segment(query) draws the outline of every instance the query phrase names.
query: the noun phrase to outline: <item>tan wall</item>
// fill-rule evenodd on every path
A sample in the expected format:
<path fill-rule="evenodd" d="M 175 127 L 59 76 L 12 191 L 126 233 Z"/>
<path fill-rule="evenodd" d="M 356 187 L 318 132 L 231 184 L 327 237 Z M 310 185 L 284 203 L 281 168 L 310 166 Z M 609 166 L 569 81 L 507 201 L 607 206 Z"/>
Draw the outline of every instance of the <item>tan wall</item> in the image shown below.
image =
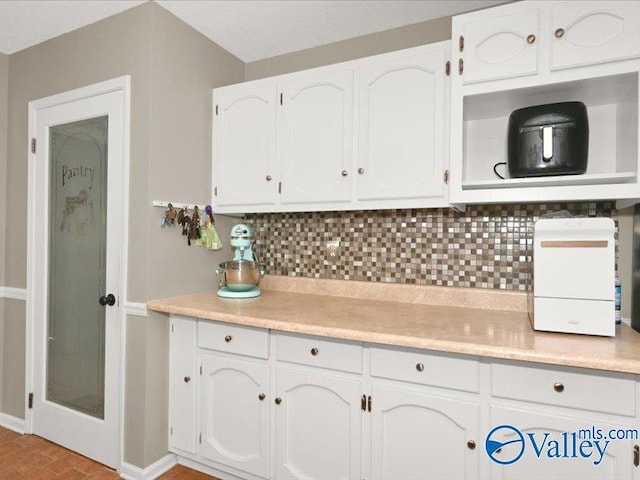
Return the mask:
<path fill-rule="evenodd" d="M 150 99 L 148 86 L 150 82 L 150 3 L 141 6 L 11 55 L 9 59 L 9 111 L 7 187 L 7 211 L 24 212 L 27 204 L 27 168 L 28 102 L 37 99 L 127 74 L 131 74 L 132 88 L 131 125 L 131 186 L 131 211 L 146 213 L 147 195 Z M 25 317 L 23 304 L 21 311 L 5 309 L 6 319 L 3 337 L 5 358 L 12 358 L 11 368 L 4 368 L 3 390 L 3 411 L 24 418 L 24 368 L 18 368 L 24 357 L 24 329 Z M 7 232 L 6 284 L 15 287 L 26 287 L 26 215 L 16 215 L 16 220 Z M 130 263 L 138 269 L 147 269 L 146 230 L 144 223 L 131 221 L 130 229 Z"/>
<path fill-rule="evenodd" d="M 245 70 L 245 80 L 251 80 L 297 71 L 388 52 L 450 39 L 451 35 L 451 17 L 443 17 L 424 22 L 329 44 L 271 58 L 248 63 Z"/>
<path fill-rule="evenodd" d="M 24 212 L 27 202 L 27 157 L 28 113 L 27 106 L 29 101 L 120 76 L 130 73 L 132 82 L 131 131 L 131 186 L 131 209 L 139 213 L 145 212 L 147 179 L 148 139 L 150 107 L 148 88 L 151 73 L 148 52 L 150 48 L 150 5 L 145 4 L 141 6 L 11 55 L 9 62 L 10 99 L 9 105 L 8 196 L 7 211 Z M 7 233 L 7 251 L 11 252 L 6 265 L 6 280 L 10 286 L 26 287 L 26 215 L 17 215 L 18 220 Z M 146 269 L 146 229 L 144 223 L 132 221 L 130 225 L 130 261 L 140 269 Z M 135 291 L 135 284 L 130 288 Z"/>
<path fill-rule="evenodd" d="M 9 211 L 24 211 L 27 197 L 27 154 L 25 140 L 27 136 L 27 105 L 29 101 L 130 73 L 132 79 L 129 271 L 128 301 L 144 302 L 149 298 L 212 288 L 215 281 L 214 268 L 228 253 L 215 253 L 188 246 L 178 231 L 159 228 L 163 210 L 150 206 L 152 199 L 209 203 L 211 195 L 211 92 L 213 87 L 243 81 L 244 64 L 154 3 L 146 4 L 15 54 L 9 58 L 10 116 L 7 207 Z M 167 453 L 168 356 L 167 316 L 151 315 L 147 318 L 131 316 L 127 319 L 125 421 L 125 461 L 144 468 Z M 11 252 L 6 270 L 9 286 L 24 287 L 26 283 L 26 222 L 22 217 L 7 235 L 7 251 Z M 12 323 L 5 323 L 3 339 L 5 355 L 24 359 L 24 311 L 15 306 L 15 301 L 5 301 L 5 308 Z M 5 368 L 3 411 L 24 417 L 24 367 L 16 369 L 14 361 L 10 372 Z M 231 219 L 220 219 L 220 235 L 228 236 Z"/>
<path fill-rule="evenodd" d="M 5 254 L 6 198 L 6 164 L 7 142 L 7 121 L 8 109 L 7 105 L 8 97 L 8 72 L 9 56 L 0 53 L 0 287 L 5 286 L 4 277 Z M 0 335 L 0 411 L 2 411 L 2 394 L 4 390 L 2 381 L 3 349 L 2 337 Z M 4 331 L 4 301 L 0 297 L 0 332 Z"/>
<path fill-rule="evenodd" d="M 4 313 L 3 330 L 4 342 L 2 354 L 2 375 L 3 379 L 2 394 L 2 412 L 20 418 L 24 418 L 25 394 L 25 357 L 24 353 L 25 337 L 25 302 L 21 300 L 9 299 L 4 298 Z"/>
<path fill-rule="evenodd" d="M 6 165 L 7 143 L 7 133 L 8 124 L 7 120 L 8 112 L 8 78 L 9 56 L 0 53 L 0 286 L 5 286 L 4 278 L 5 252 L 5 225 L 6 213 L 5 209 L 6 205 Z M 2 309 L 0 309 L 0 320 L 2 313 Z"/>
<path fill-rule="evenodd" d="M 151 85 L 152 111 L 150 127 L 150 142 L 149 199 L 200 203 L 201 209 L 211 201 L 211 164 L 212 88 L 242 81 L 244 73 L 243 63 L 162 8 L 153 4 L 152 62 L 153 80 Z M 229 257 L 229 251 L 212 252 L 194 245 L 190 246 L 177 228 L 160 229 L 160 221 L 164 213 L 163 209 L 148 206 L 149 211 L 147 227 L 151 240 L 148 246 L 149 265 L 146 271 L 148 298 L 152 298 L 213 289 L 216 281 L 214 271 L 217 264 Z M 146 349 L 144 361 L 146 365 L 145 414 L 144 451 L 143 464 L 148 465 L 167 454 L 168 368 L 168 316 L 150 313 L 148 319 L 132 318 L 132 322 L 145 321 Z M 228 239 L 231 219 L 219 217 L 216 225 L 220 235 Z"/>

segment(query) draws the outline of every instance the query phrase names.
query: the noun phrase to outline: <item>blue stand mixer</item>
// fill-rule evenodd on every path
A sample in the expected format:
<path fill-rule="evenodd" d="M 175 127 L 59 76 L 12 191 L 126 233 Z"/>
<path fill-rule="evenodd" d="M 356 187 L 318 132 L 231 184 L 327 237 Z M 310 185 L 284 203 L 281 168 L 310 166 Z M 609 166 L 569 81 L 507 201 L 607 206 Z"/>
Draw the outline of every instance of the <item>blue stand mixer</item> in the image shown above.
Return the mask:
<path fill-rule="evenodd" d="M 258 286 L 261 276 L 265 273 L 260 268 L 253 246 L 255 241 L 252 230 L 246 224 L 236 224 L 231 228 L 230 244 L 234 250 L 233 260 L 221 263 L 216 270 L 220 287 L 217 293 L 218 296 L 226 298 L 250 298 L 259 296 L 262 292 Z"/>

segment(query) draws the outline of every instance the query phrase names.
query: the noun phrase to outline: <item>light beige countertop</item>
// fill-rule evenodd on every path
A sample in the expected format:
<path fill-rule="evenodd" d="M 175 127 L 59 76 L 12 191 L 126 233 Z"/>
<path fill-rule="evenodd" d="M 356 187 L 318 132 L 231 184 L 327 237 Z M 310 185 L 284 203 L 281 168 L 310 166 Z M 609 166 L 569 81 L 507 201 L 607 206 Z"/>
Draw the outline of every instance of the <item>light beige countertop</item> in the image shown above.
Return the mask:
<path fill-rule="evenodd" d="M 534 331 L 527 317 L 525 294 L 477 289 L 380 284 L 362 282 L 274 277 L 266 277 L 261 285 L 263 292 L 261 296 L 253 299 L 226 299 L 218 297 L 215 291 L 199 293 L 149 301 L 147 305 L 150 310 L 282 331 L 382 344 L 540 363 L 640 374 L 640 335 L 624 324 L 616 328 L 616 337 L 610 338 Z"/>

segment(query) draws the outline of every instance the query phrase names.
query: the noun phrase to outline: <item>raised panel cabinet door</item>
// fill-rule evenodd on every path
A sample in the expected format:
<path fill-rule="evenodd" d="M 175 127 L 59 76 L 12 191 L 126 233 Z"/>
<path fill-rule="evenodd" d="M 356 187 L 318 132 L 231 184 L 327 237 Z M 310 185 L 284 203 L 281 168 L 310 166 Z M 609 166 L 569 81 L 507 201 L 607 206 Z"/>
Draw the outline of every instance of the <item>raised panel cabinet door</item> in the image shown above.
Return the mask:
<path fill-rule="evenodd" d="M 171 451 L 179 450 L 188 453 L 195 454 L 197 447 L 197 395 L 196 391 L 197 379 L 197 359 L 196 336 L 197 321 L 187 318 L 172 316 L 170 320 L 169 353 L 169 447 Z"/>
<path fill-rule="evenodd" d="M 483 455 L 482 440 L 478 435 L 479 415 L 479 405 L 461 401 L 388 386 L 379 386 L 374 384 L 372 388 L 371 435 L 371 443 L 372 475 L 373 479 L 434 480 L 447 478 L 456 479 L 473 479 L 478 478 L 479 457 Z"/>
<path fill-rule="evenodd" d="M 553 70 L 637 57 L 640 56 L 640 3 L 636 1 L 609 1 L 604 2 L 598 1 L 567 1 L 554 4 L 551 8 L 551 66 Z"/>
<path fill-rule="evenodd" d="M 361 451 L 362 445 L 361 432 L 363 411 L 361 410 L 362 384 L 360 380 L 352 380 L 325 375 L 297 372 L 280 369 L 277 372 L 276 425 L 276 479 L 281 480 L 289 479 L 322 480 L 359 480 L 361 476 Z"/>
<path fill-rule="evenodd" d="M 357 170 L 357 200 L 421 199 L 442 196 L 444 191 L 443 175 L 445 123 L 444 107 L 446 94 L 445 87 L 445 66 L 447 54 L 443 47 L 391 60 L 383 61 L 364 66 L 359 69 L 359 124 Z"/>
<path fill-rule="evenodd" d="M 269 430 L 268 367 L 265 361 L 253 361 L 238 359 L 203 353 L 201 357 L 202 367 L 201 394 L 201 431 L 202 437 L 199 453 L 202 457 L 252 474 L 267 478 L 269 466 Z"/>
<path fill-rule="evenodd" d="M 286 81 L 279 85 L 282 96 L 280 141 L 280 176 L 282 183 L 280 200 L 282 204 L 345 202 L 350 201 L 353 124 L 353 69 L 317 74 L 313 77 Z"/>
<path fill-rule="evenodd" d="M 275 178 L 276 146 L 276 83 L 267 82 L 257 86 L 253 84 L 228 87 L 214 90 L 213 171 L 214 203 L 218 206 L 274 205 L 276 198 Z"/>
<path fill-rule="evenodd" d="M 460 29 L 464 44 L 461 54 L 464 63 L 462 77 L 464 84 L 536 74 L 538 70 L 538 18 L 539 14 L 538 9 L 532 8 L 527 10 L 465 22 Z M 454 50 L 458 50 L 459 38 L 453 38 Z M 453 74 L 458 75 L 457 70 Z"/>
<path fill-rule="evenodd" d="M 597 437 L 592 428 L 600 428 L 606 436 L 610 429 L 626 428 L 630 426 L 608 424 L 595 421 L 591 418 L 583 420 L 551 414 L 544 414 L 524 409 L 499 406 L 491 406 L 489 440 L 496 443 L 487 444 L 491 449 L 493 457 L 508 464 L 501 465 L 491 460 L 492 478 L 498 480 L 516 480 L 553 478 L 559 480 L 619 480 L 633 478 L 633 440 L 611 440 L 605 445 L 606 439 L 598 440 L 602 454 L 594 444 L 590 446 L 581 442 L 588 440 L 590 443 Z M 581 429 L 586 430 L 584 434 L 579 433 Z"/>

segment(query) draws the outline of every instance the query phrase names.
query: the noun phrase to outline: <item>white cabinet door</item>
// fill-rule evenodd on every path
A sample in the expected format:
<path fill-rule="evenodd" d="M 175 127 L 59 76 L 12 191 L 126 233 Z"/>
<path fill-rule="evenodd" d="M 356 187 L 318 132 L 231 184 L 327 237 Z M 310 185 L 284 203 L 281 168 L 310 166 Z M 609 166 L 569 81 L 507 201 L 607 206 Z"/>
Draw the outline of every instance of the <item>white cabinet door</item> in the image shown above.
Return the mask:
<path fill-rule="evenodd" d="M 275 81 L 271 81 L 221 88 L 214 91 L 213 173 L 214 199 L 216 206 L 234 206 L 271 205 L 275 203 L 276 193 L 275 181 L 276 141 L 276 90 Z"/>
<path fill-rule="evenodd" d="M 322 480 L 361 480 L 361 430 L 363 413 L 361 409 L 362 385 L 361 380 L 353 380 L 318 374 L 309 374 L 279 369 L 277 375 L 276 420 L 276 479 L 281 480 L 289 479 Z"/>
<path fill-rule="evenodd" d="M 371 430 L 372 440 L 372 475 L 374 479 L 435 480 L 447 478 L 456 479 L 474 479 L 478 477 L 478 460 L 482 452 L 482 441 L 478 436 L 479 414 L 479 405 L 395 388 L 373 385 L 372 392 Z"/>
<path fill-rule="evenodd" d="M 197 446 L 197 404 L 196 392 L 197 378 L 196 333 L 197 321 L 193 319 L 172 316 L 170 321 L 169 374 L 169 447 L 171 451 L 179 450 L 187 453 L 195 454 Z"/>
<path fill-rule="evenodd" d="M 201 430 L 202 438 L 199 453 L 202 457 L 262 477 L 268 477 L 269 461 L 269 433 L 268 368 L 266 362 L 237 359 L 202 353 L 201 357 L 202 367 L 201 392 Z"/>
<path fill-rule="evenodd" d="M 444 190 L 443 174 L 445 123 L 445 65 L 448 53 L 440 46 L 420 53 L 365 65 L 358 70 L 359 86 L 359 124 L 357 174 L 358 189 L 357 197 L 359 201 L 442 197 Z"/>
<path fill-rule="evenodd" d="M 282 184 L 280 200 L 281 204 L 342 202 L 349 202 L 351 193 L 351 177 L 353 122 L 353 67 L 342 71 L 318 74 L 302 79 L 293 79 L 278 85 L 282 95 L 279 165 L 280 177 Z"/>
<path fill-rule="evenodd" d="M 598 1 L 568 1 L 554 4 L 551 8 L 551 70 L 619 60 L 640 56 L 640 4 L 636 1 L 608 1 L 604 2 Z"/>
<path fill-rule="evenodd" d="M 578 438 L 581 429 L 601 428 L 606 436 L 610 428 L 622 427 L 595 422 L 591 419 L 583 420 L 555 415 L 537 413 L 523 409 L 491 406 L 491 428 L 497 430 L 489 435 L 488 441 L 496 442 L 492 448 L 501 448 L 493 453 L 493 457 L 508 464 L 501 465 L 492 461 L 492 478 L 503 480 L 535 480 L 549 478 L 560 480 L 596 480 L 631 479 L 633 474 L 633 442 L 628 440 L 610 440 L 605 449 L 605 440 L 599 440 L 600 449 L 606 452 L 602 456 L 595 445 L 581 444 L 585 439 Z"/>
<path fill-rule="evenodd" d="M 531 8 L 525 10 L 501 15 L 489 11 L 479 19 L 466 21 L 459 29 L 464 44 L 461 57 L 464 61 L 462 79 L 465 84 L 491 80 L 536 74 L 538 70 L 538 9 Z M 459 38 L 453 37 L 454 49 L 459 50 L 458 46 Z"/>

